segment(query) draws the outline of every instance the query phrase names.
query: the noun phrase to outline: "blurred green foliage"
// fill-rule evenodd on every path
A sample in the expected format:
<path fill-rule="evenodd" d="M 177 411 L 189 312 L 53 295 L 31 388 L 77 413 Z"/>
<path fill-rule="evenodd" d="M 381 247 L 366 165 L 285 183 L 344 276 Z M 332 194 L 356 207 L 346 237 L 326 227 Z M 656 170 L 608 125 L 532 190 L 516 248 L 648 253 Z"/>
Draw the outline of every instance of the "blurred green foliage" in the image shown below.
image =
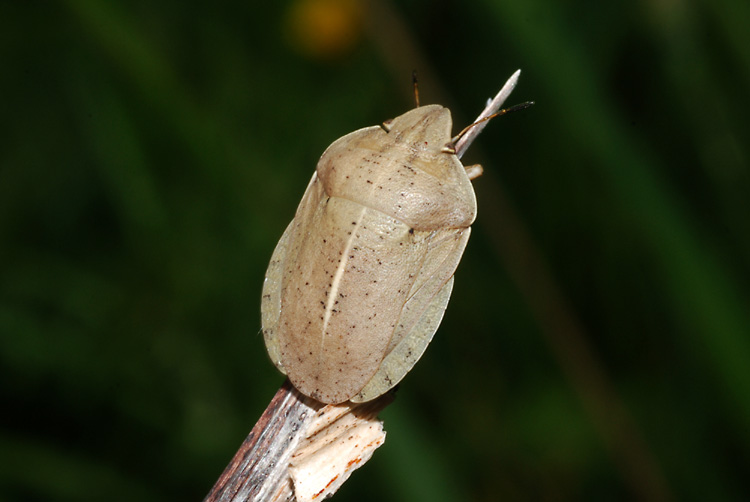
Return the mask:
<path fill-rule="evenodd" d="M 422 100 L 451 106 L 457 129 L 473 118 L 516 68 L 524 71 L 510 103 L 535 99 L 535 108 L 493 121 L 463 160 L 483 163 L 487 174 L 475 182 L 481 213 L 457 276 L 452 303 L 429 351 L 401 386 L 396 402 L 383 413 L 389 440 L 333 500 L 743 500 L 750 490 L 750 189 L 747 140 L 750 136 L 750 4 L 743 0 L 630 2 L 499 0 L 388 3 L 323 0 L 284 2 L 170 2 L 70 0 L 59 2 L 0 2 L 2 133 L 0 137 L 0 355 L 3 407 L 0 435 L 0 497 L 4 500 L 198 500 L 206 494 L 283 379 L 267 359 L 260 334 L 259 297 L 266 264 L 325 146 L 349 131 L 381 122 L 411 107 L 410 69 L 420 70 Z"/>

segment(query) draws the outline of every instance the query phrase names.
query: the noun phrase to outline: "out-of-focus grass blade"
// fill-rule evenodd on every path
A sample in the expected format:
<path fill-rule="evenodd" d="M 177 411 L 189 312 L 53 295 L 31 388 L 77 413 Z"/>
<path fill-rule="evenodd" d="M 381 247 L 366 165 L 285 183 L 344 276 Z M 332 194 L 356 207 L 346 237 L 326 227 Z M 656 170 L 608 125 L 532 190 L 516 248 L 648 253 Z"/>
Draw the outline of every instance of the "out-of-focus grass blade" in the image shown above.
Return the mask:
<path fill-rule="evenodd" d="M 645 239 L 662 269 L 675 309 L 683 316 L 685 337 L 698 337 L 687 342 L 698 358 L 709 356 L 727 404 L 744 434 L 744 441 L 750 443 L 750 368 L 750 340 L 747 335 L 750 321 L 744 299 L 748 293 L 741 290 L 732 274 L 705 243 L 709 237 L 700 233 L 691 223 L 691 216 L 676 193 L 660 178 L 661 167 L 650 151 L 624 127 L 609 99 L 601 91 L 603 85 L 585 52 L 572 42 L 576 39 L 558 23 L 550 5 L 532 2 L 486 2 L 487 10 L 495 14 L 498 25 L 519 42 L 534 59 L 529 62 L 537 74 L 545 76 L 550 95 L 561 98 L 548 105 L 556 107 L 566 124 L 569 134 L 586 139 L 591 153 L 600 163 L 602 170 L 609 178 L 613 191 L 641 224 Z M 538 19 L 543 11 L 544 29 L 529 29 L 529 19 Z"/>

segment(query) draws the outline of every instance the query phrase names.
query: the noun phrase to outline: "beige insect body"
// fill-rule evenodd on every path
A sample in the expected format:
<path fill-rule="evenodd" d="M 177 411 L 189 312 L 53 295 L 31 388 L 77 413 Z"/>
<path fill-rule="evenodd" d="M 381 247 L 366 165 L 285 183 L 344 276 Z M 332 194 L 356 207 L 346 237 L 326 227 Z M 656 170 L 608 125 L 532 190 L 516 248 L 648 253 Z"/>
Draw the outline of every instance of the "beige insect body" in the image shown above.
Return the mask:
<path fill-rule="evenodd" d="M 449 110 L 437 104 L 416 108 L 383 125 L 356 130 L 334 142 L 322 155 L 295 215 L 277 245 L 266 273 L 262 301 L 263 336 L 271 359 L 301 393 L 326 403 L 372 400 L 396 385 L 421 357 L 443 317 L 453 284 L 453 275 L 467 243 L 476 212 L 476 199 L 467 171 L 450 147 L 452 119 Z"/>

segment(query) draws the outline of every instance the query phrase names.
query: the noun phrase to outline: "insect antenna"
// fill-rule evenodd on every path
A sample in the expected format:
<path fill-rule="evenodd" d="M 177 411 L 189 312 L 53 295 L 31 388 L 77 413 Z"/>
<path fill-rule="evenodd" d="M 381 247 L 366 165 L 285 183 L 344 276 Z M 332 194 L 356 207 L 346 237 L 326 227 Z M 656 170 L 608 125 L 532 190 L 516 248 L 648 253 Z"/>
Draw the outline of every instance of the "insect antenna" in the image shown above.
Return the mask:
<path fill-rule="evenodd" d="M 521 103 L 499 111 L 493 114 L 476 121 L 463 129 L 457 135 L 453 137 L 449 143 L 449 145 L 455 145 L 458 140 L 470 130 L 477 125 L 490 120 L 496 117 L 517 111 L 523 110 L 531 107 L 534 103 L 532 100 L 527 102 Z"/>
<path fill-rule="evenodd" d="M 418 80 L 417 75 L 417 71 L 413 69 L 412 77 L 412 81 L 414 92 L 414 93 L 416 108 L 419 108 L 420 104 L 419 97 Z"/>

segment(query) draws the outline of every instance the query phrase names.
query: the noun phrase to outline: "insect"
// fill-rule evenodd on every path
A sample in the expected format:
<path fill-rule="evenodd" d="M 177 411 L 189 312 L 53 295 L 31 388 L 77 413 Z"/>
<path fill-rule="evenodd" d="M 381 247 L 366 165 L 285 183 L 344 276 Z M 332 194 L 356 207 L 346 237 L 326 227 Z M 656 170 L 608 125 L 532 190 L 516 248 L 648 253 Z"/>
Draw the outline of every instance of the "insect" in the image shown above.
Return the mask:
<path fill-rule="evenodd" d="M 264 339 L 271 360 L 301 393 L 326 403 L 371 401 L 396 385 L 421 357 L 442 319 L 453 287 L 453 275 L 465 249 L 477 211 L 475 194 L 470 180 L 482 173 L 480 166 L 463 167 L 456 154 L 455 138 L 451 138 L 452 119 L 449 109 L 439 105 L 420 106 L 378 126 L 367 127 L 344 136 L 329 146 L 320 159 L 295 214 L 276 247 L 266 273 L 261 306 Z"/>

